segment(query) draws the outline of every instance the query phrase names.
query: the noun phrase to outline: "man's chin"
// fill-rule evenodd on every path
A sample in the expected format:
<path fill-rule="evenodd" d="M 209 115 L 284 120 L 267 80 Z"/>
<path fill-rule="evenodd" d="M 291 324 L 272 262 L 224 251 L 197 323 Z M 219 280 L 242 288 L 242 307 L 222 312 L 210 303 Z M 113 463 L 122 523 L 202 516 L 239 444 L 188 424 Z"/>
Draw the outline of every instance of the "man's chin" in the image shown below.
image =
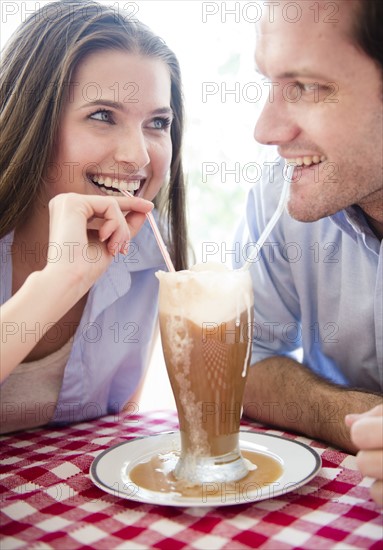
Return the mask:
<path fill-rule="evenodd" d="M 312 223 L 329 216 L 335 214 L 340 209 L 325 209 L 321 210 L 308 207 L 303 205 L 299 206 L 293 203 L 289 202 L 287 205 L 287 209 L 288 213 L 294 220 L 305 223 Z"/>

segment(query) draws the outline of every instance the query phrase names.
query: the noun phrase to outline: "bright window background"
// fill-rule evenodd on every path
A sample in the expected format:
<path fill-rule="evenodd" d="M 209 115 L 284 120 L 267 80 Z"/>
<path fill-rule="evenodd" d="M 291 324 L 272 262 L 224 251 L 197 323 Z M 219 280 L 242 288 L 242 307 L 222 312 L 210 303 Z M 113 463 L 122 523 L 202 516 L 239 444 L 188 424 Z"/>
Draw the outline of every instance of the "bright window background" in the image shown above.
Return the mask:
<path fill-rule="evenodd" d="M 258 178 L 256 163 L 260 165 L 260 149 L 253 139 L 253 128 L 261 106 L 260 97 L 257 101 L 256 75 L 254 68 L 255 19 L 257 13 L 249 8 L 256 2 L 204 2 L 197 0 L 168 1 L 140 0 L 133 2 L 104 0 L 100 2 L 123 10 L 144 22 L 163 38 L 178 57 L 182 71 L 187 120 L 184 150 L 184 160 L 188 186 L 188 215 L 191 240 L 197 261 L 213 260 L 230 263 L 232 258 L 231 250 L 234 231 L 244 211 L 246 196 L 250 188 Z M 165 406 L 169 404 L 167 378 L 162 364 L 160 347 L 157 342 L 151 369 L 145 386 L 141 408 Z M 1 47 L 29 13 L 49 2 L 51 0 L 1 1 Z M 164 382 L 166 389 L 158 391 L 160 380 Z M 208 256 L 206 252 L 215 250 L 214 254 Z M 155 394 L 151 391 L 152 381 Z"/>

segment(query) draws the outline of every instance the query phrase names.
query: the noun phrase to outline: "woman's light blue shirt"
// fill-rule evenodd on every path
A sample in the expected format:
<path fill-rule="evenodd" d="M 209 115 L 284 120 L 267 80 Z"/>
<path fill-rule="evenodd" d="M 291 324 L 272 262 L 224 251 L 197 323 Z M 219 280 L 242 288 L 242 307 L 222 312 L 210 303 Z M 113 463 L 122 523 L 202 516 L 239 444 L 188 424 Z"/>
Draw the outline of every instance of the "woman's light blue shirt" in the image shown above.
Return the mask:
<path fill-rule="evenodd" d="M 158 281 L 154 273 L 159 269 L 166 268 L 149 224 L 146 222 L 140 232 L 131 242 L 127 257 L 118 254 L 108 269 L 90 290 L 86 305 L 79 325 L 73 338 L 72 349 L 64 373 L 64 377 L 53 420 L 58 423 L 76 422 L 99 416 L 118 412 L 134 393 L 146 368 L 157 314 Z M 0 241 L 1 251 L 1 284 L 0 295 L 2 304 L 10 298 L 12 282 L 12 259 L 11 248 L 14 234 L 9 234 Z M 36 407 L 49 407 L 49 404 L 36 403 Z M 36 248 L 25 253 L 34 254 L 39 252 Z M 29 411 L 43 416 L 45 411 Z M 37 343 L 37 334 L 41 331 L 41 327 L 35 327 Z M 34 337 L 32 333 L 24 337 Z"/>

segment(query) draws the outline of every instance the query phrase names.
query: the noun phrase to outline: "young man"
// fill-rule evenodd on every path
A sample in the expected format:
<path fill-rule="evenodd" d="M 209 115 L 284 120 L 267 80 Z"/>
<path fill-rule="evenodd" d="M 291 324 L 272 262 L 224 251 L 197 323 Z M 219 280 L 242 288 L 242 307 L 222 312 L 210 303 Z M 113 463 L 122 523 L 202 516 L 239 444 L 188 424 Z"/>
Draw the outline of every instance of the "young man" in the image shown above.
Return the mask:
<path fill-rule="evenodd" d="M 264 178 L 251 192 L 247 208 L 247 233 L 242 251 L 246 251 L 257 239 L 276 208 L 283 183 L 283 168 L 286 162 L 297 166 L 291 186 L 288 207 L 289 214 L 284 214 L 252 267 L 255 296 L 255 326 L 252 362 L 245 394 L 244 413 L 260 421 L 300 432 L 352 452 L 357 450 L 344 419 L 347 413 L 363 413 L 382 402 L 383 378 L 383 283 L 382 270 L 383 202 L 382 171 L 383 129 L 382 124 L 383 90 L 382 27 L 383 13 L 381 0 L 298 1 L 293 3 L 283 0 L 277 3 L 263 2 L 263 16 L 257 27 L 256 60 L 257 70 L 266 77 L 270 94 L 255 128 L 255 138 L 258 142 L 277 147 L 279 159 L 266 167 Z"/>

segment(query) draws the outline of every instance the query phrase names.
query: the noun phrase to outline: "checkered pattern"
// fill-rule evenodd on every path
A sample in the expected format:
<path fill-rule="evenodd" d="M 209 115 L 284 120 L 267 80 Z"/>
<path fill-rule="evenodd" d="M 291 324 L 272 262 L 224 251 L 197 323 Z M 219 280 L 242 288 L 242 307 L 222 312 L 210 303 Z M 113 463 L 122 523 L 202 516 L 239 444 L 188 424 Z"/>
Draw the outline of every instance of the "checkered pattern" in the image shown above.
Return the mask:
<path fill-rule="evenodd" d="M 265 430 L 257 425 L 244 422 L 243 427 L 295 438 L 311 445 L 321 454 L 323 467 L 317 476 L 306 485 L 293 492 L 265 501 L 218 508 L 180 508 L 143 504 L 121 499 L 105 493 L 93 485 L 88 475 L 91 462 L 101 451 L 127 439 L 177 429 L 177 418 L 173 412 L 155 412 L 142 416 L 128 414 L 118 417 L 109 417 L 60 429 L 37 429 L 0 438 L 1 539 L 0 546 L 1 550 L 21 548 L 45 550 L 52 549 L 119 549 L 124 550 L 156 548 L 165 550 L 192 549 L 239 549 L 258 548 L 274 550 L 279 549 L 383 549 L 383 516 L 369 498 L 369 483 L 361 478 L 355 467 L 354 457 L 309 440 L 272 430 Z"/>

